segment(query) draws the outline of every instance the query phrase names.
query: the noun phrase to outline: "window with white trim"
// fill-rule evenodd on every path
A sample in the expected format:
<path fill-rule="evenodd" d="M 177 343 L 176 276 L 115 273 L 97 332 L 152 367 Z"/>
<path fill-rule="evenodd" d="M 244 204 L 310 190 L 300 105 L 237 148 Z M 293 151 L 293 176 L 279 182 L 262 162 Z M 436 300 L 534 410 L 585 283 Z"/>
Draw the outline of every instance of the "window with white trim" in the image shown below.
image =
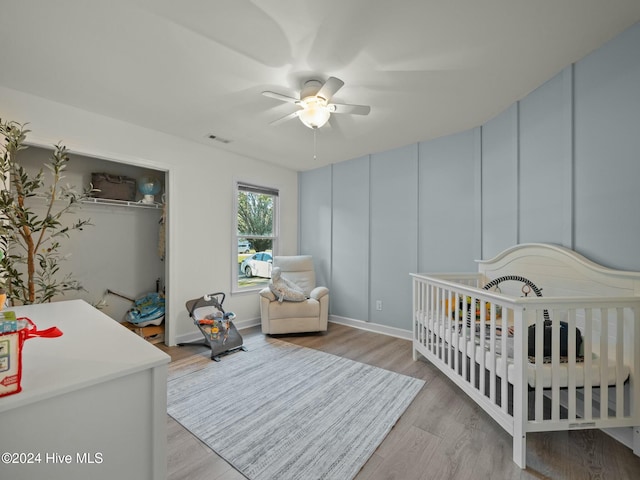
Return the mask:
<path fill-rule="evenodd" d="M 271 275 L 272 258 L 277 249 L 278 231 L 277 219 L 278 209 L 278 197 L 279 193 L 277 189 L 237 182 L 235 190 L 235 225 L 233 230 L 235 234 L 232 244 L 233 280 L 233 290 L 237 292 L 260 289 L 267 285 Z"/>

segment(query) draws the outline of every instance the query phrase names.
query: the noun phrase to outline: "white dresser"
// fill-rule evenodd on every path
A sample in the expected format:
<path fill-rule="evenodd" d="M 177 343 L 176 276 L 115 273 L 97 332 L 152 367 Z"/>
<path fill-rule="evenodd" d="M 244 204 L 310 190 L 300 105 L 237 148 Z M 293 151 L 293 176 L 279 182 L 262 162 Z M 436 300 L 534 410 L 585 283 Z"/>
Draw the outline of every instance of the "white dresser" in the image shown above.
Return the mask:
<path fill-rule="evenodd" d="M 57 338 L 33 338 L 26 341 L 23 350 L 22 392 L 0 398 L 0 478 L 33 480 L 46 479 L 106 479 L 166 479 L 166 396 L 168 355 L 142 339 L 82 300 L 73 300 L 12 308 L 18 316 L 28 316 L 41 330 L 56 325 L 64 334 Z"/>

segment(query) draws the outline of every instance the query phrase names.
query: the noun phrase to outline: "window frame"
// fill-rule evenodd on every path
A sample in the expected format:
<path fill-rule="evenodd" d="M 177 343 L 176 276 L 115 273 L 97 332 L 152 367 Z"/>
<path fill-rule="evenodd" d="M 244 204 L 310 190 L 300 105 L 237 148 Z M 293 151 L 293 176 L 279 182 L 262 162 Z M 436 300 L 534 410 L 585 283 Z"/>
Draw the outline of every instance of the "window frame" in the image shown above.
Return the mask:
<path fill-rule="evenodd" d="M 261 290 L 267 285 L 268 279 L 265 278 L 263 283 L 249 286 L 239 286 L 239 282 L 238 241 L 241 239 L 247 240 L 251 243 L 251 238 L 260 238 L 271 239 L 272 243 L 271 256 L 273 257 L 278 254 L 280 204 L 279 189 L 275 187 L 248 182 L 241 180 L 235 180 L 233 191 L 233 207 L 231 235 L 232 239 L 231 244 L 232 249 L 231 256 L 231 294 L 253 293 Z M 247 237 L 238 233 L 238 205 L 239 193 L 243 191 L 269 195 L 273 197 L 273 222 L 271 235 L 256 235 Z M 254 252 L 247 255 L 252 255 L 259 252 Z"/>

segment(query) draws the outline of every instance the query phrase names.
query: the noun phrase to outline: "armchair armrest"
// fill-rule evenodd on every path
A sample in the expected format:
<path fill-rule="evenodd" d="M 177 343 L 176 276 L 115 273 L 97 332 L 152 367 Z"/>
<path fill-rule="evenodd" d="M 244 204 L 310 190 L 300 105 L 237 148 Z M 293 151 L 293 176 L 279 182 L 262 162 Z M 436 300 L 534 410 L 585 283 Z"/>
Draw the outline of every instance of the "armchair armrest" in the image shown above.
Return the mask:
<path fill-rule="evenodd" d="M 318 286 L 320 287 L 315 287 L 310 293 L 310 298 L 312 298 L 318 300 L 327 295 L 329 292 L 328 288 L 323 286 Z"/>
<path fill-rule="evenodd" d="M 265 287 L 267 288 L 263 288 L 260 292 L 260 296 L 265 298 L 270 301 L 275 301 L 278 299 L 277 298 L 270 289 L 269 287 Z"/>

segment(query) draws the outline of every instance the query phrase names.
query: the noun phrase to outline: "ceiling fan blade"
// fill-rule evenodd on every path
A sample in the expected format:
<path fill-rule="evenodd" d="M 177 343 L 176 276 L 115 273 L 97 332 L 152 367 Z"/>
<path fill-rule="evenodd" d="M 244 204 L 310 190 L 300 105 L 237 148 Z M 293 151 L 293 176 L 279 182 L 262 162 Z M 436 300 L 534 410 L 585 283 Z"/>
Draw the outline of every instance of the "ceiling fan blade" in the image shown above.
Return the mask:
<path fill-rule="evenodd" d="M 343 81 L 335 77 L 329 77 L 329 78 L 320 89 L 317 93 L 316 96 L 320 97 L 328 101 L 332 98 L 335 93 L 344 85 Z"/>
<path fill-rule="evenodd" d="M 300 110 L 297 110 L 297 111 L 275 120 L 269 123 L 273 126 L 278 125 L 296 117 L 299 115 Z"/>
<path fill-rule="evenodd" d="M 334 113 L 341 113 L 363 115 L 368 115 L 371 109 L 370 106 L 357 105 L 343 104 L 330 104 L 328 105 Z"/>
<path fill-rule="evenodd" d="M 280 101 L 297 104 L 299 101 L 299 99 L 285 95 L 270 91 L 263 91 L 262 94 L 267 97 L 275 99 Z"/>

